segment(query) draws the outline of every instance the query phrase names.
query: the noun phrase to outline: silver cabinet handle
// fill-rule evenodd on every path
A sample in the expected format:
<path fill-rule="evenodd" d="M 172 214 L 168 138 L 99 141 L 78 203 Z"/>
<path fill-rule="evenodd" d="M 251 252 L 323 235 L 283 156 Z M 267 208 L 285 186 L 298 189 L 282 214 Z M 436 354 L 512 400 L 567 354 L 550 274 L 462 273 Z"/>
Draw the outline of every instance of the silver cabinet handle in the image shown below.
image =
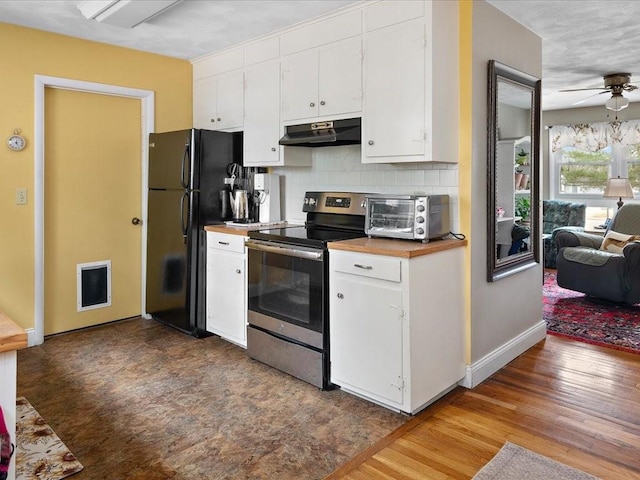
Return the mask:
<path fill-rule="evenodd" d="M 132 224 L 135 225 L 141 225 L 142 223 L 142 221 L 137 217 L 133 217 L 131 221 Z"/>
<path fill-rule="evenodd" d="M 354 264 L 354 267 L 367 270 L 371 270 L 374 268 L 371 266 L 358 264 Z"/>
<path fill-rule="evenodd" d="M 217 121 L 220 122 L 221 120 L 221 118 L 217 118 Z"/>
<path fill-rule="evenodd" d="M 344 297 L 345 296 L 341 293 L 338 293 L 337 296 L 339 299 L 343 299 Z"/>
<path fill-rule="evenodd" d="M 215 123 L 215 119 L 213 118 L 211 118 L 210 121 L 211 123 Z"/>
<path fill-rule="evenodd" d="M 271 150 L 273 152 L 277 151 L 276 150 L 276 147 L 272 147 Z"/>
<path fill-rule="evenodd" d="M 320 104 L 322 106 L 324 106 L 326 104 L 325 101 L 321 101 Z"/>
<path fill-rule="evenodd" d="M 229 242 L 219 241 L 217 242 L 221 245 L 229 245 Z"/>
<path fill-rule="evenodd" d="M 239 274 L 241 274 L 241 270 L 240 269 L 236 269 L 236 273 Z"/>
<path fill-rule="evenodd" d="M 315 103 L 313 102 L 312 101 L 309 105 L 311 106 L 309 107 L 315 107 Z"/>
<path fill-rule="evenodd" d="M 368 142 L 368 146 L 369 144 L 370 146 L 374 145 L 374 141 L 373 140 L 369 140 Z"/>

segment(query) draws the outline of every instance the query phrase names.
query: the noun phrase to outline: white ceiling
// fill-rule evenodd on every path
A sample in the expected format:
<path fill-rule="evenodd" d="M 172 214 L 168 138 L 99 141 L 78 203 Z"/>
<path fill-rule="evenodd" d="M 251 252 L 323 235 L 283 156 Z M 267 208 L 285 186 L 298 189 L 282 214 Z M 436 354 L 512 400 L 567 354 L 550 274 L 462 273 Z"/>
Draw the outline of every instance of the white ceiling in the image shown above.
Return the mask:
<path fill-rule="evenodd" d="M 610 96 L 606 94 L 599 94 L 598 90 L 579 92 L 558 92 L 565 89 L 603 87 L 603 76 L 608 73 L 625 72 L 632 74 L 631 81 L 640 80 L 640 56 L 638 52 L 640 7 L 640 0 L 585 0 L 581 1 L 553 0 L 486 0 L 491 4 L 541 37 L 543 47 L 542 104 L 543 110 L 603 105 Z M 640 90 L 623 93 L 631 102 L 640 101 Z M 574 104 L 589 97 L 585 102 Z"/>
<path fill-rule="evenodd" d="M 286 27 L 354 3 L 357 0 L 185 0 L 168 11 L 133 29 L 127 29 L 85 19 L 77 8 L 78 0 L 0 0 L 0 21 L 62 34 L 185 59 L 192 59 Z M 543 40 L 543 89 L 542 104 L 544 110 L 582 106 L 603 105 L 609 95 L 597 95 L 598 91 L 586 92 L 558 93 L 560 89 L 602 87 L 604 73 L 627 72 L 640 78 L 640 56 L 638 52 L 637 20 L 640 16 L 640 0 L 586 0 L 582 1 L 550 0 L 486 0 L 491 4 L 539 35 Z M 640 90 L 623 94 L 632 101 L 640 101 Z M 592 95 L 587 101 L 573 105 Z"/>
<path fill-rule="evenodd" d="M 79 0 L 0 0 L 0 21 L 90 40 L 136 49 L 184 59 L 192 59 L 272 32 L 357 2 L 355 0 L 185 0 L 163 13 L 145 23 L 129 29 L 86 19 L 77 7 Z"/>

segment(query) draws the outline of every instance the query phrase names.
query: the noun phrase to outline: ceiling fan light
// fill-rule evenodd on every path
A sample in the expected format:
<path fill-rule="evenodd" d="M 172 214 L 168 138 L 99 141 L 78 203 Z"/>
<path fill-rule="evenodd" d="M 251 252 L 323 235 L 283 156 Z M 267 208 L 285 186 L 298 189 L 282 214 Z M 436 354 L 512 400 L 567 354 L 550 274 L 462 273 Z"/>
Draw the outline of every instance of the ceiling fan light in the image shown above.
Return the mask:
<path fill-rule="evenodd" d="M 622 110 L 628 107 L 629 103 L 628 99 L 624 97 L 619 93 L 614 93 L 610 99 L 606 101 L 605 105 L 607 109 L 617 112 Z"/>

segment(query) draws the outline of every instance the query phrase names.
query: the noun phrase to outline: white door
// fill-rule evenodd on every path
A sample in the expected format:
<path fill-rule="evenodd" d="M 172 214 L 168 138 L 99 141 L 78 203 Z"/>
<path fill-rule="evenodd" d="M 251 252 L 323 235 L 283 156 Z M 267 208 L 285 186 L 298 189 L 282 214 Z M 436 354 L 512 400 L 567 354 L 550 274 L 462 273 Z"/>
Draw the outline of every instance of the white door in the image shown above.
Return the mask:
<path fill-rule="evenodd" d="M 207 283 L 206 287 L 207 295 L 207 330 L 218 335 L 246 347 L 246 256 L 242 254 L 232 254 L 209 248 L 207 254 Z"/>
<path fill-rule="evenodd" d="M 403 401 L 403 347 L 403 324 L 400 310 L 402 305 L 402 293 L 400 289 L 376 283 L 359 281 L 343 275 L 336 275 L 332 277 L 334 285 L 332 289 L 330 325 L 331 365 L 331 381 L 338 385 L 347 385 L 362 393 L 368 394 L 401 405 Z"/>
<path fill-rule="evenodd" d="M 365 48 L 365 92 L 364 109 L 366 117 L 365 128 L 362 141 L 365 157 L 416 155 L 424 155 L 425 149 L 425 27 L 422 19 L 379 30 L 367 36 Z"/>
<path fill-rule="evenodd" d="M 47 335 L 140 315 L 141 281 L 141 226 L 132 224 L 133 217 L 141 217 L 141 147 L 140 100 L 130 98 L 58 89 L 45 88 L 45 128 L 46 132 L 44 182 L 45 201 L 44 216 L 45 272 L 44 333 Z M 78 311 L 78 265 L 104 262 L 110 260 L 110 306 Z"/>

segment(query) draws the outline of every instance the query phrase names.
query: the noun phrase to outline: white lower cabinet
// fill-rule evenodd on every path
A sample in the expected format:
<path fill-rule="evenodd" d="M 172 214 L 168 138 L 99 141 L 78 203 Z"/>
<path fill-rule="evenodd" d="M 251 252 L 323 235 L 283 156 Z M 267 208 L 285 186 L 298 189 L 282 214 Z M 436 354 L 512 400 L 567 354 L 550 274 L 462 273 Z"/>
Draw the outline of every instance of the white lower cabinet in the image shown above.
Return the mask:
<path fill-rule="evenodd" d="M 456 248 L 410 259 L 330 249 L 330 338 L 331 382 L 345 390 L 396 410 L 414 414 L 453 388 L 465 373 L 462 283 L 463 249 Z"/>
<path fill-rule="evenodd" d="M 246 278 L 247 254 L 244 243 L 247 237 L 238 235 L 213 232 L 207 232 L 206 300 L 206 330 L 234 343 L 246 348 L 247 304 L 247 282 Z"/>

